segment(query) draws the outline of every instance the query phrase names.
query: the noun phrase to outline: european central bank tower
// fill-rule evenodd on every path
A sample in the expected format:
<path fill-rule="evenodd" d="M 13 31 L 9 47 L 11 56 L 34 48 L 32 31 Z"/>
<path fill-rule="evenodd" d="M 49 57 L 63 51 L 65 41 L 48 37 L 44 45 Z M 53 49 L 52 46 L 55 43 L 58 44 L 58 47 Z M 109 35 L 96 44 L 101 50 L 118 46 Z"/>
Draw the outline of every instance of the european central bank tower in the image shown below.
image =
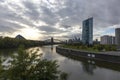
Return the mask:
<path fill-rule="evenodd" d="M 86 45 L 92 45 L 93 43 L 93 18 L 88 18 L 88 19 L 83 21 L 83 25 L 81 26 L 83 26 L 82 31 L 82 43 Z"/>

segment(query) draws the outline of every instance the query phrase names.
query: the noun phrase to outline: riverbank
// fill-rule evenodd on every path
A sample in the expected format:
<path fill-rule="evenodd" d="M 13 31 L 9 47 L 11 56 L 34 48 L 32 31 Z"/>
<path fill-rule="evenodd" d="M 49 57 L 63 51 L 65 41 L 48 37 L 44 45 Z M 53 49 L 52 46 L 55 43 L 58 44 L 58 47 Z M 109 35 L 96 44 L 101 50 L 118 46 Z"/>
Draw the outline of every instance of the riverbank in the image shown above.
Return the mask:
<path fill-rule="evenodd" d="M 60 44 L 58 43 L 54 43 L 42 41 L 37 40 L 33 40 L 21 39 L 12 38 L 8 37 L 3 37 L 5 38 L 0 38 L 0 49 L 12 49 L 17 48 L 21 45 L 24 45 L 25 48 L 36 47 L 42 46 L 51 45 Z"/>
<path fill-rule="evenodd" d="M 105 52 L 92 52 L 81 50 L 72 49 L 68 48 L 64 48 L 59 46 L 57 48 L 56 46 L 56 51 L 59 53 L 69 55 L 67 56 L 71 55 L 79 57 L 82 57 L 96 60 L 105 61 L 115 63 L 120 63 L 120 52 L 115 51 Z"/>

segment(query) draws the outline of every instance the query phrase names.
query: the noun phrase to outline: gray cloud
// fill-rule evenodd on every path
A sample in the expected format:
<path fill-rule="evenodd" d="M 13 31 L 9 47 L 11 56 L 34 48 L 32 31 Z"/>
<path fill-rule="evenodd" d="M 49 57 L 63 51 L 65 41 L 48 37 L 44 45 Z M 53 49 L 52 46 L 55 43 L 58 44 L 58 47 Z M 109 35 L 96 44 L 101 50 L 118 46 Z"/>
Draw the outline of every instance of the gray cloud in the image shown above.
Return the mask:
<path fill-rule="evenodd" d="M 80 33 L 69 33 L 71 34 L 67 35 L 62 36 L 62 37 L 70 39 L 74 39 L 76 36 L 76 38 L 80 38 L 81 40 L 82 34 Z"/>
<path fill-rule="evenodd" d="M 68 29 L 68 28 L 72 27 L 68 25 L 63 25 L 63 23 L 61 26 Z"/>
<path fill-rule="evenodd" d="M 0 0 L 0 2 L 4 2 L 4 0 Z"/>
<path fill-rule="evenodd" d="M 53 12 L 48 8 L 44 6 L 41 6 L 42 13 L 43 13 L 41 17 L 40 16 L 40 20 L 41 20 L 45 22 L 49 25 L 55 25 L 55 22 L 56 24 L 59 20 L 57 17 L 56 13 Z"/>
<path fill-rule="evenodd" d="M 95 22 L 95 26 L 98 27 L 103 27 L 116 24 L 120 24 L 119 23 L 120 20 L 116 17 L 120 16 L 120 12 L 118 8 L 120 7 L 119 2 L 120 4 L 120 1 L 116 0 L 109 0 L 109 3 L 108 0 L 84 0 L 85 1 L 81 0 L 70 0 L 72 1 L 67 0 L 65 4 L 66 6 L 66 8 L 64 8 L 60 10 L 59 10 L 58 14 L 62 17 L 64 17 L 68 16 L 68 18 L 62 21 L 62 25 L 63 24 L 67 23 L 66 24 L 74 25 L 79 24 L 85 19 L 92 16 L 94 18 Z"/>
<path fill-rule="evenodd" d="M 55 33 L 59 33 L 63 31 L 56 28 L 48 26 L 41 26 L 38 28 L 42 31 L 44 31 L 48 34 L 50 34 L 51 32 L 51 34 Z"/>
<path fill-rule="evenodd" d="M 14 32 L 24 27 L 25 26 L 20 26 L 20 24 L 8 22 L 11 21 L 21 23 L 26 25 L 30 27 L 35 27 L 39 29 L 40 31 L 44 31 L 46 32 L 45 35 L 49 32 L 48 36 L 52 34 L 57 34 L 55 35 L 62 33 L 68 33 L 69 31 L 68 37 L 72 35 L 81 36 L 81 32 L 76 34 L 71 32 L 71 31 L 75 31 L 73 30 L 76 25 L 82 26 L 82 21 L 90 17 L 93 17 L 94 19 L 94 26 L 95 30 L 101 29 L 104 28 L 109 28 L 109 26 L 120 24 L 120 20 L 119 15 L 120 17 L 120 11 L 119 9 L 120 5 L 120 1 L 118 0 L 97 0 L 56 0 L 53 2 L 52 2 L 49 0 L 41 0 L 37 3 L 27 0 L 20 0 L 20 2 L 18 3 L 11 2 L 7 2 L 7 0 L 0 0 L 0 11 L 1 9 L 0 16 L 0 31 L 3 32 Z M 36 22 L 36 24 L 41 21 L 43 22 L 48 26 L 41 26 L 43 25 L 42 23 L 37 25 L 35 25 Z M 64 28 L 64 30 L 59 29 L 61 28 Z M 66 36 L 68 35 L 63 35 L 63 37 Z M 58 24 L 57 26 L 55 25 Z M 39 26 L 41 27 L 38 27 Z M 44 34 L 43 35 L 44 37 Z"/>
<path fill-rule="evenodd" d="M 4 32 L 13 33 L 15 31 L 19 31 L 20 28 L 22 28 L 24 27 L 17 24 L 9 22 L 5 20 L 0 20 L 0 32 Z"/>
<path fill-rule="evenodd" d="M 19 22 L 23 24 L 32 25 L 33 27 L 33 25 L 30 21 L 29 19 L 29 21 L 23 17 L 25 16 L 21 14 L 22 15 L 18 14 L 23 11 L 16 11 L 21 9 L 20 8 L 18 5 L 14 4 L 8 4 L 6 5 L 0 5 L 0 11 L 1 9 L 0 16 L 0 20 L 7 20 Z M 3 25 L 7 23 L 8 22 L 4 23 L 0 23 L 2 24 L 3 24 Z M 11 8 L 12 8 L 16 10 L 14 11 L 12 10 Z M 12 7 L 10 8 L 8 6 L 8 5 Z M 18 27 L 19 27 L 19 26 L 18 25 Z M 12 28 L 12 27 L 11 26 L 11 28 Z"/>
<path fill-rule="evenodd" d="M 23 14 L 29 17 L 31 19 L 37 21 L 35 20 L 39 20 L 39 16 L 40 16 L 39 10 L 36 10 L 40 8 L 35 4 L 29 1 L 24 1 L 22 2 L 26 9 L 25 13 Z"/>

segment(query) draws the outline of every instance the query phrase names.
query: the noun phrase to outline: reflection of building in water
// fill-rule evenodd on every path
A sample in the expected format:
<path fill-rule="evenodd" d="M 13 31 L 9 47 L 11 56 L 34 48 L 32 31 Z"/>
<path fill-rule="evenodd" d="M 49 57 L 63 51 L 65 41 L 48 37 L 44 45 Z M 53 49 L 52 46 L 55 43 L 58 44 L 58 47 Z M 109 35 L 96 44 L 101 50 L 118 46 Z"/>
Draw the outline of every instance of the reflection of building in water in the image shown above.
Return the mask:
<path fill-rule="evenodd" d="M 56 53 L 56 45 L 51 45 L 51 51 L 52 53 Z"/>
<path fill-rule="evenodd" d="M 82 63 L 83 67 L 83 70 L 89 74 L 93 75 L 94 73 L 94 69 L 95 71 L 96 67 L 94 64 L 86 63 Z"/>
<path fill-rule="evenodd" d="M 51 51 L 53 51 L 53 45 L 51 45 Z"/>

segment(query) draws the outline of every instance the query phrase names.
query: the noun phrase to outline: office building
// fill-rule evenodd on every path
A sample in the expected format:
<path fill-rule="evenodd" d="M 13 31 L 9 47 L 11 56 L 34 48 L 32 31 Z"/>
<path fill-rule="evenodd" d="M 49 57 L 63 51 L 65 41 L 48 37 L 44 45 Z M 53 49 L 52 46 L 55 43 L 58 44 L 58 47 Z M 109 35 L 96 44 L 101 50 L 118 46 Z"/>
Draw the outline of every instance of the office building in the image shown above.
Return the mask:
<path fill-rule="evenodd" d="M 83 26 L 82 31 L 82 43 L 86 45 L 92 45 L 93 43 L 93 18 L 89 18 L 89 19 L 83 21 L 83 25 L 81 26 Z"/>
<path fill-rule="evenodd" d="M 120 28 L 116 28 L 115 31 L 116 43 L 116 45 L 120 45 Z"/>
<path fill-rule="evenodd" d="M 99 43 L 106 45 L 114 45 L 115 43 L 115 37 L 113 36 L 105 35 L 101 37 L 101 42 Z"/>

